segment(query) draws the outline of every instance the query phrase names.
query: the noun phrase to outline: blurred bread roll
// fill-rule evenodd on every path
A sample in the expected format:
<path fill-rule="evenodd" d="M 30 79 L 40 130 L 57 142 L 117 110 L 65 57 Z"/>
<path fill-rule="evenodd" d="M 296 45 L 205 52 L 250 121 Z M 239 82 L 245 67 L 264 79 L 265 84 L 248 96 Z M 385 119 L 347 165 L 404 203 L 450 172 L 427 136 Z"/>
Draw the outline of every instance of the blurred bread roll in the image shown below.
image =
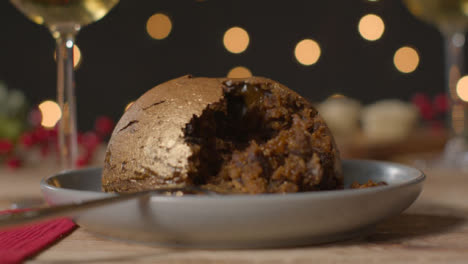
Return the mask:
<path fill-rule="evenodd" d="M 417 108 L 411 104 L 395 99 L 379 101 L 366 107 L 363 110 L 361 120 L 362 118 L 363 134 L 369 139 L 375 141 L 397 141 L 406 138 L 416 126 L 419 116 Z"/>
<path fill-rule="evenodd" d="M 361 112 L 361 104 L 357 101 L 353 99 L 346 97 L 341 97 L 337 98 L 330 98 L 321 103 L 318 107 L 318 111 L 322 117 L 327 122 L 328 126 L 334 135 L 338 138 L 342 138 L 349 137 L 353 135 L 359 131 L 359 123 Z"/>

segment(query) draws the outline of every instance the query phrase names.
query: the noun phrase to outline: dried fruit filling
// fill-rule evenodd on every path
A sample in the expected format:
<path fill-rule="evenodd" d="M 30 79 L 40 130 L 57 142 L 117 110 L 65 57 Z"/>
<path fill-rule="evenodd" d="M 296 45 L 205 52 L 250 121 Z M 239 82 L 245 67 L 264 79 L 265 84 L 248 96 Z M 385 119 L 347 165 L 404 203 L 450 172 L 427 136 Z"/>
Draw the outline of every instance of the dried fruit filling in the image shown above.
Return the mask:
<path fill-rule="evenodd" d="M 191 148 L 193 153 L 189 159 L 189 178 L 196 184 L 222 192 L 235 193 L 278 193 L 335 189 L 342 187 L 342 178 L 335 175 L 335 163 L 333 140 L 326 125 L 309 103 L 304 100 L 298 100 L 297 94 L 270 89 L 270 83 L 251 84 L 241 81 L 237 82 L 229 80 L 223 83 L 223 99 L 208 106 L 200 116 L 194 116 L 185 128 L 185 139 Z"/>

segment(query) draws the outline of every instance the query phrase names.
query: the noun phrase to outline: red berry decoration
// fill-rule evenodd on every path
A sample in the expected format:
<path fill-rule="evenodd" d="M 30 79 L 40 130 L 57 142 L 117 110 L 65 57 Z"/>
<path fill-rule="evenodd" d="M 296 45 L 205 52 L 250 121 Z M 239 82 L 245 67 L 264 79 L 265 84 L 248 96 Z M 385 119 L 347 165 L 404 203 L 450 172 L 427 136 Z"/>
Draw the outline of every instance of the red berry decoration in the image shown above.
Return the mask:
<path fill-rule="evenodd" d="M 434 109 L 433 110 L 432 105 L 428 105 L 424 104 L 419 106 L 419 110 L 422 117 L 424 119 L 428 121 L 432 120 L 434 118 L 435 114 Z"/>
<path fill-rule="evenodd" d="M 435 96 L 433 102 L 434 108 L 437 113 L 445 113 L 448 111 L 449 107 L 449 102 L 448 98 L 446 94 L 440 94 Z"/>
<path fill-rule="evenodd" d="M 85 154 L 80 156 L 76 161 L 76 166 L 79 167 L 83 167 L 89 164 L 89 163 L 91 159 L 91 154 L 90 156 L 88 152 L 86 153 Z"/>
<path fill-rule="evenodd" d="M 22 161 L 17 157 L 13 156 L 13 157 L 8 158 L 6 162 L 7 166 L 11 169 L 16 169 L 20 167 L 21 167 L 22 163 Z"/>
<path fill-rule="evenodd" d="M 36 143 L 35 138 L 33 134 L 29 132 L 24 132 L 20 137 L 19 141 L 21 145 L 28 149 L 29 148 L 33 146 Z"/>
<path fill-rule="evenodd" d="M 81 137 L 81 144 L 85 147 L 86 151 L 91 152 L 93 152 L 96 147 L 101 143 L 101 139 L 100 138 L 96 133 L 92 132 L 85 132 Z"/>
<path fill-rule="evenodd" d="M 421 115 L 423 119 L 427 120 L 431 120 L 434 118 L 435 114 L 431 101 L 427 95 L 420 93 L 416 93 L 412 98 L 412 103 L 418 108 Z"/>
<path fill-rule="evenodd" d="M 10 140 L 6 139 L 0 139 L 0 155 L 2 155 L 10 153 L 13 149 L 14 145 L 13 144 Z"/>
<path fill-rule="evenodd" d="M 105 116 L 101 116 L 97 118 L 95 122 L 95 130 L 100 136 L 105 137 L 111 134 L 113 130 L 115 124 L 114 123 L 109 117 Z"/>
<path fill-rule="evenodd" d="M 42 114 L 36 106 L 28 113 L 26 121 L 30 131 L 20 131 L 15 135 L 15 141 L 5 138 L 0 138 L 0 159 L 8 168 L 15 169 L 21 167 L 23 162 L 15 153 L 15 144 L 19 144 L 25 150 L 29 150 L 36 147 L 40 152 L 41 156 L 44 157 L 48 155 L 52 152 L 59 152 L 57 141 L 58 139 L 58 128 L 56 125 L 53 129 L 45 128 L 41 125 L 42 119 Z M 103 140 L 109 137 L 114 128 L 115 124 L 112 119 L 106 116 L 99 116 L 95 122 L 93 131 L 78 134 L 78 140 L 80 155 L 76 162 L 76 166 L 81 167 L 88 165 L 91 161 L 94 153 Z M 18 141 L 16 139 L 19 133 Z"/>
<path fill-rule="evenodd" d="M 41 143 L 46 142 L 48 139 L 49 133 L 46 129 L 42 127 L 38 127 L 33 131 L 33 135 L 36 142 Z"/>
<path fill-rule="evenodd" d="M 49 129 L 47 130 L 48 134 L 48 138 L 51 140 L 56 140 L 58 136 L 58 128 L 56 125 L 53 129 Z"/>

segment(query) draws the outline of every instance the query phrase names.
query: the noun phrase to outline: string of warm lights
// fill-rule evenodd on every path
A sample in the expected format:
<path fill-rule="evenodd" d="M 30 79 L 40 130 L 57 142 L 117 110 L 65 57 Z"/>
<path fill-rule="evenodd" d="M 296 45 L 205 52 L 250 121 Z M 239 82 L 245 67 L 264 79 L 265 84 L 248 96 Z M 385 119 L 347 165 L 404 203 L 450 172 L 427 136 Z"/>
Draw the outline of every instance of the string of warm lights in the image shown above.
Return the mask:
<path fill-rule="evenodd" d="M 38 105 L 38 107 L 42 117 L 41 121 L 41 125 L 44 127 L 49 128 L 53 128 L 60 119 L 62 115 L 61 109 L 60 109 L 59 105 L 55 102 L 50 100 L 46 100 Z"/>
<path fill-rule="evenodd" d="M 250 38 L 247 30 L 239 26 L 235 26 L 226 30 L 222 39 L 225 49 L 229 52 L 235 54 L 239 54 L 246 51 L 250 43 Z M 302 66 L 310 66 L 317 63 L 322 53 L 319 43 L 313 39 L 302 39 L 296 45 L 294 49 L 294 57 Z M 385 24 L 382 18 L 375 14 L 366 14 L 359 20 L 358 27 L 358 31 L 365 40 L 372 41 L 376 41 L 381 38 L 385 30 Z M 411 73 L 416 69 L 419 63 L 419 56 L 415 49 L 405 45 L 396 51 L 394 57 L 394 64 L 397 70 L 403 73 Z M 172 23 L 170 17 L 162 13 L 156 13 L 148 19 L 146 26 L 147 33 L 153 38 L 159 40 L 165 39 L 170 33 L 172 29 Z M 243 78 L 252 76 L 251 70 L 244 66 L 237 66 L 230 69 L 227 75 L 230 78 Z M 126 111 L 132 103 L 131 102 L 125 108 Z"/>
<path fill-rule="evenodd" d="M 400 72 L 405 73 L 410 73 L 416 70 L 417 67 L 419 63 L 419 56 L 417 52 L 414 48 L 407 46 L 403 46 L 396 51 L 394 55 L 394 64 L 395 66 Z"/>
<path fill-rule="evenodd" d="M 315 40 L 309 39 L 304 39 L 297 43 L 297 44 L 294 51 L 295 56 L 299 63 L 306 66 L 312 65 L 316 63 L 320 57 L 321 53 L 321 50 L 319 45 Z"/>
<path fill-rule="evenodd" d="M 369 41 L 374 42 L 382 38 L 385 31 L 385 21 L 377 14 L 370 13 L 362 16 L 359 21 L 357 26 L 357 30 L 363 39 Z M 298 41 L 293 51 L 295 59 L 303 66 L 310 66 L 316 64 L 319 60 L 322 54 L 320 45 L 316 40 L 308 38 Z M 250 44 L 250 38 L 246 29 L 238 26 L 233 26 L 226 30 L 222 39 L 225 48 L 229 53 L 238 54 L 245 52 Z M 420 60 L 419 55 L 415 48 L 408 46 L 403 46 L 395 51 L 393 58 L 393 62 L 396 69 L 402 73 L 408 74 L 413 72 L 417 69 Z M 172 30 L 172 22 L 170 17 L 164 13 L 158 12 L 149 17 L 146 24 L 146 30 L 148 35 L 152 38 L 158 40 L 162 40 L 168 37 Z M 244 66 L 234 66 L 226 75 L 231 78 L 240 78 L 253 76 L 251 70 Z M 467 78 L 461 78 L 456 85 L 456 94 L 465 101 L 468 100 L 468 76 L 464 76 Z M 74 66 L 78 67 L 81 61 L 81 53 L 78 46 L 74 45 Z M 48 107 L 44 110 L 43 115 L 48 111 L 56 111 L 57 108 Z M 124 109 L 128 109 L 133 102 L 130 102 Z M 56 117 L 56 113 L 50 115 Z M 369 2 L 377 2 L 375 0 Z M 47 101 L 49 105 L 51 101 Z"/>
<path fill-rule="evenodd" d="M 238 66 L 233 68 L 228 72 L 227 77 L 230 78 L 246 78 L 252 76 L 252 75 L 251 71 L 247 68 L 242 66 Z"/>
<path fill-rule="evenodd" d="M 223 38 L 223 42 L 225 47 L 229 52 L 237 54 L 240 53 L 244 52 L 247 48 L 249 44 L 250 39 L 248 34 L 246 30 L 240 27 L 235 27 L 229 28 L 225 33 Z"/>
<path fill-rule="evenodd" d="M 155 39 L 160 40 L 167 38 L 170 33 L 172 29 L 172 23 L 170 19 L 167 15 L 160 13 L 156 13 L 149 18 L 147 22 L 146 27 L 147 32 L 151 37 Z"/>
<path fill-rule="evenodd" d="M 368 14 L 363 16 L 360 20 L 358 24 L 358 30 L 361 36 L 365 39 L 369 41 L 375 41 L 381 38 L 383 34 L 385 29 L 385 25 L 382 19 L 378 15 L 372 14 Z"/>
<path fill-rule="evenodd" d="M 382 18 L 375 14 L 370 13 L 363 16 L 358 23 L 358 31 L 365 40 L 372 41 L 377 41 L 383 36 L 385 29 L 385 24 Z M 223 44 L 227 51 L 235 54 L 239 54 L 243 52 L 248 48 L 250 40 L 248 32 L 243 28 L 238 26 L 234 26 L 225 31 L 223 38 Z M 319 44 L 316 40 L 310 39 L 303 39 L 296 44 L 294 51 L 294 55 L 296 59 L 301 65 L 308 66 L 315 64 L 319 59 L 321 55 L 321 49 Z M 396 51 L 394 57 L 394 64 L 397 70 L 403 73 L 409 73 L 415 71 L 419 63 L 419 56 L 417 52 L 414 48 L 407 46 L 403 46 Z M 147 32 L 152 38 L 161 40 L 167 37 L 170 33 L 172 29 L 172 24 L 171 20 L 167 15 L 160 13 L 156 13 L 149 18 L 146 26 Z M 243 66 L 237 66 L 230 70 L 228 74 L 229 77 L 247 77 L 252 75 L 251 71 L 247 68 Z"/>

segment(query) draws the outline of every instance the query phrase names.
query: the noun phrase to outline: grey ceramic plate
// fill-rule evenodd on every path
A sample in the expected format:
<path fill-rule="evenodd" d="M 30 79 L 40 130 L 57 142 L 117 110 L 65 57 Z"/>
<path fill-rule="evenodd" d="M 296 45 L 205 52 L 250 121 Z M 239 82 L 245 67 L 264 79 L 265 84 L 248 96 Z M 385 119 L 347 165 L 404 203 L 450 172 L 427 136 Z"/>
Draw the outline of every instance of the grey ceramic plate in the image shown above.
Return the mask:
<path fill-rule="evenodd" d="M 382 220 L 400 213 L 413 203 L 421 191 L 425 175 L 418 170 L 401 165 L 383 162 L 350 160 L 343 162 L 346 187 L 353 182 L 365 183 L 370 179 L 374 181 L 385 181 L 389 185 L 363 189 L 355 189 L 287 194 L 205 196 L 187 195 L 182 197 L 164 196 L 153 196 L 148 200 L 131 200 L 81 213 L 75 217 L 77 223 L 92 232 L 116 239 L 138 242 L 161 244 L 168 246 L 234 248 L 269 247 L 292 246 L 328 242 L 345 239 L 361 234 Z M 101 169 L 85 169 L 65 172 L 42 180 L 41 187 L 48 204 L 59 204 L 81 201 L 114 195 L 101 192 Z"/>

